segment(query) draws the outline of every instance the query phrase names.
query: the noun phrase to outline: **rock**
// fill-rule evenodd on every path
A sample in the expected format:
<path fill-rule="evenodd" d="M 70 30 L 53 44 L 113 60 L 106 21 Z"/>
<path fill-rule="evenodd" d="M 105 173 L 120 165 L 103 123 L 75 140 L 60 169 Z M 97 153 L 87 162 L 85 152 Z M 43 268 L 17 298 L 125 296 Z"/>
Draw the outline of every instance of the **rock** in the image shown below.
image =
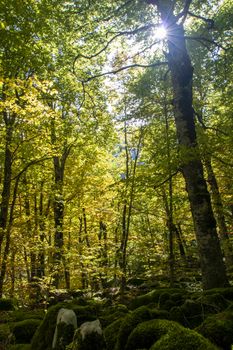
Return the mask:
<path fill-rule="evenodd" d="M 87 322 L 83 323 L 80 327 L 75 333 L 74 338 L 72 345 L 69 346 L 69 349 L 74 350 L 102 350 L 106 349 L 102 328 L 99 319 L 94 320 L 96 321 Z"/>
<path fill-rule="evenodd" d="M 76 315 L 74 311 L 70 309 L 61 308 L 58 313 L 57 317 L 56 326 L 53 339 L 52 345 L 52 349 L 55 349 L 58 343 L 60 338 L 62 338 L 62 328 L 65 328 L 66 325 L 71 325 L 73 328 L 73 333 L 77 327 L 77 320 Z M 59 324 L 64 324 L 63 327 L 60 327 L 60 333 L 59 330 Z M 65 344 L 68 345 L 69 343 Z"/>

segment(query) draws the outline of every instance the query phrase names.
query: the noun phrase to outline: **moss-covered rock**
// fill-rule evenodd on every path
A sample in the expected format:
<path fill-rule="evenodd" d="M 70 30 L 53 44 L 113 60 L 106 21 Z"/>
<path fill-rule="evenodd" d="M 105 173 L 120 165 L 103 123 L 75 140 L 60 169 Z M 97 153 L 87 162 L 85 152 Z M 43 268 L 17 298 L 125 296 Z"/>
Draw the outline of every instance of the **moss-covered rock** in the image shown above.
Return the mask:
<path fill-rule="evenodd" d="M 223 295 L 218 293 L 212 293 L 214 294 L 210 294 L 204 295 L 197 299 L 197 302 L 202 304 L 202 307 L 205 314 L 212 313 L 218 313 L 224 310 L 230 305 L 230 301 L 226 300 Z"/>
<path fill-rule="evenodd" d="M 6 348 L 7 344 L 8 344 L 10 339 L 9 338 L 11 333 L 10 329 L 9 324 L 0 324 L 0 349 L 2 349 Z"/>
<path fill-rule="evenodd" d="M 26 320 L 14 323 L 12 327 L 12 332 L 14 336 L 15 342 L 18 344 L 30 343 L 31 340 L 36 330 L 39 326 L 41 322 L 41 320 L 33 319 L 26 319 Z"/>
<path fill-rule="evenodd" d="M 187 291 L 177 288 L 162 288 L 160 289 L 156 289 L 144 295 L 139 296 L 132 300 L 130 304 L 130 309 L 134 309 L 144 305 L 147 305 L 151 303 L 158 303 L 162 307 L 163 303 L 170 299 L 173 301 L 172 299 L 172 295 L 176 295 L 179 294 L 182 299 L 182 301 L 187 293 L 185 292 Z"/>
<path fill-rule="evenodd" d="M 212 344 L 206 339 L 196 332 L 195 331 L 183 328 L 178 328 L 168 332 L 167 334 L 162 336 L 159 340 L 154 343 L 150 349 L 151 350 L 219 350 L 216 346 Z"/>
<path fill-rule="evenodd" d="M 43 321 L 38 328 L 35 333 L 32 340 L 32 350 L 51 350 L 52 342 L 56 325 L 57 313 L 62 308 L 72 309 L 75 313 L 77 318 L 77 325 L 80 326 L 83 322 L 92 320 L 96 319 L 96 315 L 97 311 L 94 305 L 90 305 L 82 306 L 78 305 L 74 302 L 75 303 L 60 303 L 49 308 L 47 313 Z"/>
<path fill-rule="evenodd" d="M 198 332 L 220 347 L 221 348 L 225 350 L 231 349 L 231 344 L 233 344 L 233 311 L 226 311 L 221 313 L 220 313 L 207 317 L 204 321 L 196 330 Z"/>
<path fill-rule="evenodd" d="M 73 342 L 67 347 L 73 350 L 104 350 L 106 349 L 106 345 L 103 334 L 101 325 L 99 320 L 98 319 L 96 320 L 91 322 L 87 322 L 81 325 L 82 326 L 78 329 L 77 329 L 75 333 Z"/>
<path fill-rule="evenodd" d="M 56 350 L 64 350 L 66 346 L 70 344 L 72 342 L 75 330 L 73 325 L 71 324 L 67 324 L 63 322 L 60 322 L 57 326 L 57 343 L 55 349 Z"/>
<path fill-rule="evenodd" d="M 173 322 L 166 320 L 161 320 L 152 320 L 141 323 L 132 331 L 128 338 L 125 348 L 125 350 L 134 350 L 144 348 L 148 349 L 158 340 L 165 334 L 172 331 L 177 331 L 182 327 L 175 322 Z"/>
<path fill-rule="evenodd" d="M 175 321 L 182 324 L 183 325 L 190 328 L 194 328 L 201 324 L 202 323 L 204 319 L 204 315 L 203 308 L 202 304 L 192 300 L 187 299 L 183 305 L 179 307 L 173 307 L 170 311 L 170 316 L 171 320 Z"/>
<path fill-rule="evenodd" d="M 132 312 L 126 315 L 122 322 L 120 327 L 116 344 L 115 349 L 116 350 L 123 350 L 127 341 L 128 337 L 135 327 L 140 323 L 151 319 L 152 317 L 150 310 L 145 306 L 143 306 L 138 308 Z"/>
<path fill-rule="evenodd" d="M 218 294 L 222 295 L 225 299 L 232 301 L 233 301 L 233 287 L 229 287 L 227 288 L 216 288 L 203 291 L 203 295 L 207 295 Z"/>
<path fill-rule="evenodd" d="M 123 317 L 129 312 L 128 308 L 125 305 L 119 304 L 118 305 L 110 306 L 104 309 L 101 313 L 100 317 L 101 323 L 104 326 L 102 327 L 106 327 L 112 323 L 116 320 Z"/>
<path fill-rule="evenodd" d="M 118 333 L 122 323 L 123 319 L 124 318 L 120 318 L 116 320 L 104 329 L 104 336 L 106 343 L 107 350 L 113 350 L 116 344 L 118 336 Z"/>

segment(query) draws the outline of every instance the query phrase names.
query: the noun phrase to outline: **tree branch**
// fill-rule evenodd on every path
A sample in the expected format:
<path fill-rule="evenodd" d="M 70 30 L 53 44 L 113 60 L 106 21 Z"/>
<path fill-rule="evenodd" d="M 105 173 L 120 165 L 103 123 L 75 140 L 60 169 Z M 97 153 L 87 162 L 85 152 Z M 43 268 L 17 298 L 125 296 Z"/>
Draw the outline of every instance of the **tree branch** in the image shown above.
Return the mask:
<path fill-rule="evenodd" d="M 111 32 L 108 33 L 113 34 L 115 34 L 105 45 L 104 47 L 94 54 L 89 56 L 83 55 L 84 54 L 79 54 L 75 57 L 73 65 L 73 70 L 74 68 L 74 66 L 78 58 L 92 59 L 98 56 L 107 49 L 110 44 L 117 38 L 124 35 L 133 35 L 139 32 L 147 30 L 155 26 L 154 24 L 149 24 L 144 26 L 143 26 L 130 31 Z"/>
<path fill-rule="evenodd" d="M 211 39 L 206 38 L 201 36 L 185 36 L 185 39 L 190 40 L 194 40 L 198 41 L 202 43 L 202 41 L 209 43 L 218 47 L 219 47 L 225 51 L 229 50 L 230 49 L 223 46 L 219 43 Z"/>
<path fill-rule="evenodd" d="M 104 76 L 112 74 L 116 74 L 124 70 L 130 69 L 133 68 L 145 68 L 156 67 L 169 64 L 167 63 L 169 62 L 164 61 L 166 62 L 159 62 L 146 65 L 142 64 L 131 64 L 133 65 L 124 66 L 118 69 L 106 72 L 100 73 L 96 75 L 90 77 L 85 80 L 79 80 L 80 82 L 85 83 L 86 83 L 94 79 Z"/>
<path fill-rule="evenodd" d="M 189 8 L 192 2 L 192 0 L 186 0 L 183 11 L 179 14 L 176 17 L 177 20 L 182 17 L 183 17 L 181 23 L 182 24 L 184 23 L 187 17 L 189 10 Z"/>
<path fill-rule="evenodd" d="M 199 15 L 197 15 L 189 11 L 188 10 L 188 15 L 192 17 L 197 18 L 202 20 L 208 24 L 208 29 L 210 29 L 214 27 L 214 21 L 213 19 L 209 19 Z"/>

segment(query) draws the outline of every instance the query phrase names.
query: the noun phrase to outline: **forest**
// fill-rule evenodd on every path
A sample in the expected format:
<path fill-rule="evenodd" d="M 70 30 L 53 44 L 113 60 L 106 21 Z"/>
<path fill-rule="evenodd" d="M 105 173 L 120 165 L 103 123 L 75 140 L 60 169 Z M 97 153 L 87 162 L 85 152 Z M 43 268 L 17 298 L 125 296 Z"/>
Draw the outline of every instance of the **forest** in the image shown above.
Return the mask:
<path fill-rule="evenodd" d="M 21 0 L 0 0 L 0 282 L 0 349 L 20 350 L 153 350 L 232 349 L 233 339 L 233 168 L 232 154 L 233 144 L 233 49 L 232 45 L 233 1 L 229 0 Z M 61 310 L 67 310 L 63 319 Z"/>

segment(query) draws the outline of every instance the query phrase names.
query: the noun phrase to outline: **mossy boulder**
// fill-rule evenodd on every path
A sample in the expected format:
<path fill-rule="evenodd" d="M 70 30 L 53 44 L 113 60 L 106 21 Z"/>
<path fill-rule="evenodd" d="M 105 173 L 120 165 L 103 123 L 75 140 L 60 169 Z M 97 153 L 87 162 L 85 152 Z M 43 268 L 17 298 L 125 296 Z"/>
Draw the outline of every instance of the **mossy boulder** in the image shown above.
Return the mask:
<path fill-rule="evenodd" d="M 117 341 L 115 346 L 115 350 L 123 350 L 127 341 L 128 337 L 133 330 L 138 324 L 151 319 L 152 317 L 150 310 L 145 306 L 143 306 L 138 308 L 132 312 L 126 315 L 121 324 L 118 334 Z"/>
<path fill-rule="evenodd" d="M 233 287 L 229 287 L 227 288 L 215 288 L 203 291 L 203 295 L 207 295 L 218 294 L 222 295 L 225 299 L 232 301 L 233 301 Z"/>
<path fill-rule="evenodd" d="M 116 320 L 123 317 L 130 311 L 128 309 L 125 305 L 119 304 L 118 305 L 110 306 L 106 308 L 101 312 L 100 316 L 101 324 L 104 326 L 102 327 L 106 327 Z"/>
<path fill-rule="evenodd" d="M 67 324 L 63 322 L 60 322 L 57 326 L 57 343 L 55 349 L 56 350 L 64 350 L 66 346 L 67 345 L 68 345 L 72 342 L 75 330 L 73 325 L 71 324 Z"/>
<path fill-rule="evenodd" d="M 126 343 L 125 350 L 133 350 L 145 348 L 148 349 L 158 340 L 165 334 L 170 331 L 177 331 L 181 326 L 175 322 L 173 322 L 166 320 L 161 320 L 152 320 L 140 323 L 130 334 Z"/>
<path fill-rule="evenodd" d="M 14 323 L 12 327 L 11 325 L 13 336 L 14 334 L 15 343 L 19 344 L 30 343 L 31 340 L 36 330 L 39 326 L 41 322 L 41 320 L 33 319 L 26 319 L 26 320 Z"/>
<path fill-rule="evenodd" d="M 202 304 L 192 300 L 187 299 L 183 305 L 182 306 L 174 307 L 170 310 L 170 319 L 179 323 L 180 323 L 185 326 L 190 328 L 194 328 L 201 324 L 203 322 L 204 318 L 203 308 Z"/>
<path fill-rule="evenodd" d="M 86 322 L 80 326 L 80 328 L 76 330 L 73 342 L 69 345 L 68 346 L 69 349 L 74 350 L 104 350 L 106 349 L 106 345 L 101 325 L 99 320 L 97 319 L 94 321 L 90 322 Z"/>
<path fill-rule="evenodd" d="M 106 327 L 104 331 L 104 337 L 106 342 L 106 346 L 107 350 L 113 350 L 116 344 L 118 336 L 118 333 L 122 323 L 123 319 L 124 318 L 119 318 Z"/>
<path fill-rule="evenodd" d="M 162 307 L 166 301 L 171 300 L 173 303 L 176 300 L 172 299 L 172 295 L 176 295 L 177 300 L 178 298 L 177 296 L 178 294 L 180 299 L 184 300 L 186 294 L 187 294 L 185 290 L 177 288 L 159 288 L 161 289 L 156 289 L 146 294 L 136 297 L 135 299 L 131 301 L 130 305 L 130 309 L 134 309 L 144 305 L 147 305 L 151 303 L 157 303 L 162 309 Z"/>
<path fill-rule="evenodd" d="M 220 347 L 222 349 L 226 350 L 231 349 L 231 344 L 233 344 L 233 311 L 226 311 L 221 313 L 220 313 L 207 317 L 204 321 L 196 330 L 198 332 Z"/>
<path fill-rule="evenodd" d="M 0 324 L 0 349 L 2 349 L 6 348 L 7 344 L 9 343 L 11 331 L 10 330 L 9 324 Z"/>
<path fill-rule="evenodd" d="M 164 335 L 157 341 L 151 346 L 150 350 L 217 350 L 219 349 L 208 340 L 196 332 L 192 330 L 188 329 L 181 327 L 183 328 L 178 328 L 170 331 Z"/>
<path fill-rule="evenodd" d="M 74 302 L 75 303 L 60 303 L 49 308 L 47 313 L 43 321 L 38 328 L 35 333 L 32 340 L 32 350 L 50 350 L 51 348 L 53 338 L 56 325 L 57 313 L 62 308 L 72 309 L 75 313 L 77 318 L 77 325 L 80 326 L 83 322 L 92 320 L 96 319 L 96 315 L 97 311 L 94 305 L 89 305 L 83 306 L 78 305 Z"/>
<path fill-rule="evenodd" d="M 218 313 L 224 310 L 230 305 L 230 301 L 225 298 L 222 294 L 217 293 L 213 293 L 211 294 L 203 295 L 195 301 L 202 304 L 202 307 L 205 314 L 212 313 Z"/>

